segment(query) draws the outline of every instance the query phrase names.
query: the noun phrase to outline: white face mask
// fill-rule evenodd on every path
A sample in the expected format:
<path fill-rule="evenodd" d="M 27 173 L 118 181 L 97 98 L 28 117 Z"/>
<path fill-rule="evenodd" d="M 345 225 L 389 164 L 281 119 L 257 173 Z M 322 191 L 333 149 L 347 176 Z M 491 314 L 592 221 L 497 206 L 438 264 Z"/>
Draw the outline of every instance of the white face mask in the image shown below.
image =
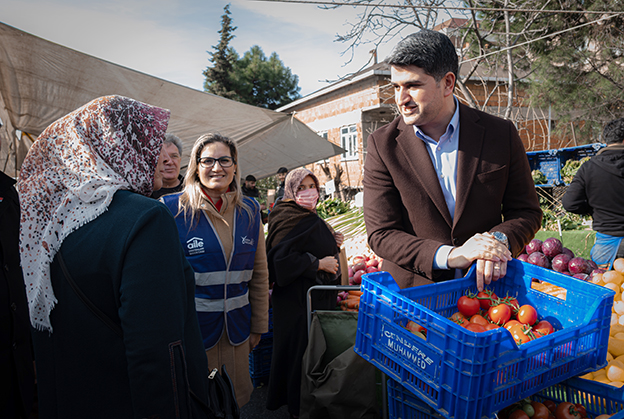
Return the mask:
<path fill-rule="evenodd" d="M 318 201 L 319 197 L 318 191 L 314 188 L 312 189 L 308 189 L 297 192 L 295 198 L 296 203 L 302 207 L 311 210 L 315 208 Z"/>

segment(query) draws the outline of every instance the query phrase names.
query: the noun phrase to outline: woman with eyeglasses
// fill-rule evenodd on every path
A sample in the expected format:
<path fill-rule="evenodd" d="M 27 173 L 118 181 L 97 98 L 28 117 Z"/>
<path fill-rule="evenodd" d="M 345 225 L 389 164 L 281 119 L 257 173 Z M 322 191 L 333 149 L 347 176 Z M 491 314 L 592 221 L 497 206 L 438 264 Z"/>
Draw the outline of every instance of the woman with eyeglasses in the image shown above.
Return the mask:
<path fill-rule="evenodd" d="M 181 242 L 187 258 L 195 272 L 195 303 L 210 369 L 224 365 L 234 384 L 237 401 L 241 407 L 248 402 L 253 388 L 249 372 L 249 353 L 260 341 L 261 334 L 268 331 L 268 272 L 264 236 L 259 205 L 255 200 L 242 196 L 237 171 L 237 149 L 234 141 L 218 134 L 205 134 L 198 138 L 192 150 L 185 178 L 185 187 L 182 192 L 162 197 L 162 201 L 167 205 L 175 217 Z"/>

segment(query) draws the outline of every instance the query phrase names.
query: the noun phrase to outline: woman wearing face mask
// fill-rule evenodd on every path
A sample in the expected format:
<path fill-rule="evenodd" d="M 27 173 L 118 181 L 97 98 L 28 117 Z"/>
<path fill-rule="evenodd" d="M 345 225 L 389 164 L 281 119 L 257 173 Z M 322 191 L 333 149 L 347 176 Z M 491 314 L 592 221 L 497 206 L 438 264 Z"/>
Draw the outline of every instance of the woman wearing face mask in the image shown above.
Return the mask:
<path fill-rule="evenodd" d="M 343 234 L 336 232 L 316 214 L 316 206 L 319 196 L 319 182 L 315 175 L 307 169 L 301 168 L 290 172 L 286 178 L 284 198 L 275 205 L 269 216 L 267 245 L 269 272 L 269 281 L 274 285 L 272 294 L 274 335 L 273 349 L 267 406 L 268 410 L 274 410 L 286 404 L 292 418 L 299 416 L 302 357 L 307 346 L 307 311 L 306 298 L 308 289 L 314 285 L 325 284 L 340 284 L 340 272 L 338 258 L 339 249 L 343 240 Z M 314 293 L 312 310 L 333 309 L 336 305 L 336 293 L 332 292 Z"/>

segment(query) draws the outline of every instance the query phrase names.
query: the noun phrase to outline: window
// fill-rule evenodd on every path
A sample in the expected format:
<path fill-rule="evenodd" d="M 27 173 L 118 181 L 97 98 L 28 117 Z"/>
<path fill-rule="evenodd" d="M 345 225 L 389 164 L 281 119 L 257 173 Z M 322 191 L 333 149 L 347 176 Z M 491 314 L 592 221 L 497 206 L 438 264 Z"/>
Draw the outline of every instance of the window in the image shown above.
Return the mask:
<path fill-rule="evenodd" d="M 317 132 L 318 135 L 326 140 L 328 140 L 328 132 L 326 131 L 322 132 Z M 326 159 L 322 159 L 318 161 L 316 161 L 316 164 L 321 165 L 326 164 L 330 161 Z"/>
<path fill-rule="evenodd" d="M 356 125 L 352 125 L 347 127 L 343 127 L 341 130 L 341 147 L 347 151 L 342 156 L 342 160 L 352 160 L 357 159 L 357 129 Z"/>

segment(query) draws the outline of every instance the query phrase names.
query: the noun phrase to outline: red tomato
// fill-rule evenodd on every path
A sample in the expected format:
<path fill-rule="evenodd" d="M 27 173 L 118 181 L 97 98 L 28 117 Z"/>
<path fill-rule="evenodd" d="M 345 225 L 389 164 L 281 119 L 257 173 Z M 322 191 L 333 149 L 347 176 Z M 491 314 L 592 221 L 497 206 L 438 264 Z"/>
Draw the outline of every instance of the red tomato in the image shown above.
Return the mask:
<path fill-rule="evenodd" d="M 484 326 L 484 327 L 486 331 L 491 330 L 493 330 L 499 328 L 501 327 L 493 323 L 488 323 L 488 324 Z"/>
<path fill-rule="evenodd" d="M 482 290 L 484 291 L 480 291 L 477 295 L 477 299 L 479 300 L 481 309 L 486 310 L 488 310 L 491 306 L 495 302 L 498 300 L 498 296 L 493 292 L 490 290 Z"/>
<path fill-rule="evenodd" d="M 506 297 L 502 299 L 501 298 L 501 303 L 508 305 L 514 313 L 518 310 L 520 306 L 516 298 L 514 297 Z"/>
<path fill-rule="evenodd" d="M 449 319 L 459 325 L 464 326 L 468 321 L 464 315 L 459 312 L 457 312 L 453 314 Z"/>
<path fill-rule="evenodd" d="M 577 410 L 582 418 L 588 418 L 586 408 L 581 404 L 580 403 L 576 403 L 575 406 Z"/>
<path fill-rule="evenodd" d="M 469 321 L 472 323 L 476 323 L 481 325 L 484 326 L 485 326 L 490 323 L 489 322 L 486 318 L 479 314 L 476 314 L 472 316 Z"/>
<path fill-rule="evenodd" d="M 511 413 L 508 418 L 511 419 L 530 419 L 530 418 L 526 412 L 523 409 L 519 408 Z"/>
<path fill-rule="evenodd" d="M 478 313 L 480 309 L 480 304 L 478 299 L 473 297 L 466 296 L 460 297 L 457 303 L 458 310 L 465 316 L 469 318 Z"/>
<path fill-rule="evenodd" d="M 477 333 L 481 333 L 486 331 L 484 327 L 480 324 L 468 322 L 465 326 L 466 329 Z"/>
<path fill-rule="evenodd" d="M 537 321 L 538 316 L 535 308 L 528 304 L 524 304 L 526 305 L 521 306 L 516 314 L 517 320 L 521 323 L 529 325 L 534 325 Z"/>
<path fill-rule="evenodd" d="M 554 328 L 551 323 L 546 320 L 541 320 L 541 321 L 537 323 L 534 327 L 535 330 L 540 331 L 543 335 L 547 335 L 552 333 L 554 332 Z"/>
<path fill-rule="evenodd" d="M 549 417 L 551 413 L 547 407 L 542 403 L 536 401 L 532 401 L 531 404 L 535 412 L 531 419 L 549 419 Z"/>
<path fill-rule="evenodd" d="M 522 324 L 513 318 L 512 320 L 510 320 L 504 324 L 504 328 L 508 330 L 510 330 L 512 326 L 519 324 Z"/>
<path fill-rule="evenodd" d="M 555 413 L 556 419 L 581 419 L 580 415 L 573 403 L 569 402 L 560 402 L 557 406 Z"/>
<path fill-rule="evenodd" d="M 542 402 L 549 410 L 550 412 L 554 414 L 556 410 L 557 405 L 554 401 L 550 400 L 547 399 Z"/>
<path fill-rule="evenodd" d="M 520 325 L 516 325 L 512 326 L 509 330 L 511 333 L 514 340 L 518 345 L 529 342 L 531 339 L 530 337 L 527 333 L 526 326 L 521 324 Z"/>
<path fill-rule="evenodd" d="M 505 304 L 500 304 L 492 307 L 488 311 L 488 316 L 491 321 L 499 325 L 503 325 L 510 320 L 511 316 L 511 310 L 509 306 Z"/>

